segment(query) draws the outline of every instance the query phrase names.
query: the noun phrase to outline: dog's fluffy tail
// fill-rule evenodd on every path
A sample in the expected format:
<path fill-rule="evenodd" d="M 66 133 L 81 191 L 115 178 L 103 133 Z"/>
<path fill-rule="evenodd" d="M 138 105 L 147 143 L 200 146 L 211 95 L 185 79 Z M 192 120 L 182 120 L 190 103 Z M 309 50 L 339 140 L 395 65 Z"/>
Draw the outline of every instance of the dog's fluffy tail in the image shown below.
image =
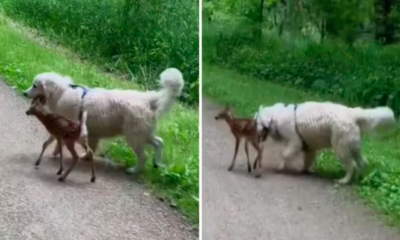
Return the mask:
<path fill-rule="evenodd" d="M 357 107 L 358 108 L 352 108 L 351 111 L 355 121 L 356 121 L 362 131 L 373 131 L 378 128 L 383 127 L 391 127 L 395 125 L 395 118 L 394 113 L 392 109 L 388 107 L 378 107 L 369 109 L 365 109 Z"/>
<path fill-rule="evenodd" d="M 80 137 L 86 137 L 88 134 L 87 126 L 86 125 L 87 115 L 87 111 L 82 111 L 81 117 L 80 120 L 80 126 L 81 132 Z"/>
<path fill-rule="evenodd" d="M 183 75 L 178 69 L 174 68 L 168 68 L 160 74 L 160 84 L 162 88 L 158 93 L 156 98 L 152 105 L 153 105 L 155 110 L 157 114 L 157 118 L 160 118 L 171 110 L 176 100 L 176 98 L 180 96 L 184 85 Z"/>

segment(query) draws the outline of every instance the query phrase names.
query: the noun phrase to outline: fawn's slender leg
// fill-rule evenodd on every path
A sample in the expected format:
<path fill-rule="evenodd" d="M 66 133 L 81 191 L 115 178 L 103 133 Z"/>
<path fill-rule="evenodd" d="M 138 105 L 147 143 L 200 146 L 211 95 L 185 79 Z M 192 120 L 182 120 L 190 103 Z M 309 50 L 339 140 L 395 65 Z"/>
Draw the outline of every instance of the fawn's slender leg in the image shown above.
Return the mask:
<path fill-rule="evenodd" d="M 63 142 L 60 147 L 58 144 L 57 144 L 54 149 L 52 154 L 53 156 L 54 157 L 55 157 L 59 154 L 61 154 L 61 150 L 63 145 Z M 55 140 L 55 137 L 54 138 Z"/>
<path fill-rule="evenodd" d="M 261 177 L 261 173 L 262 167 L 261 163 L 262 157 L 262 149 L 264 148 L 260 148 L 259 143 L 258 145 L 257 141 L 251 141 L 252 146 L 257 150 L 257 156 L 255 160 L 255 164 L 258 160 L 259 172 L 255 177 L 257 178 Z"/>
<path fill-rule="evenodd" d="M 229 168 L 228 167 L 228 171 L 232 171 L 234 167 L 237 154 L 239 145 L 240 145 L 241 138 L 237 136 L 235 136 L 236 142 L 235 147 L 235 151 L 233 159 L 231 164 Z"/>
<path fill-rule="evenodd" d="M 54 141 L 55 137 L 52 135 L 43 143 L 42 150 L 42 151 L 35 164 L 36 168 L 40 165 L 42 157 L 49 144 L 50 144 Z"/>
<path fill-rule="evenodd" d="M 246 138 L 245 143 L 245 150 L 247 159 L 248 171 L 249 172 L 251 172 L 251 166 L 249 156 L 248 141 Z"/>
<path fill-rule="evenodd" d="M 258 161 L 258 164 L 259 168 L 262 168 L 261 162 L 263 150 L 264 150 L 264 145 L 261 143 L 259 143 L 260 149 L 260 157 Z"/>
<path fill-rule="evenodd" d="M 61 139 L 57 139 L 57 145 L 60 150 L 59 152 L 60 156 L 60 160 L 59 158 L 60 163 L 60 167 L 57 173 L 55 174 L 60 175 L 61 175 L 63 171 L 63 156 L 62 147 L 63 141 Z"/>
<path fill-rule="evenodd" d="M 76 151 L 74 146 L 74 142 L 66 141 L 65 144 L 66 145 L 68 150 L 70 151 L 73 158 L 73 160 L 70 166 L 64 174 L 58 179 L 60 182 L 64 181 L 73 169 L 78 161 L 79 159 L 79 157 Z"/>
<path fill-rule="evenodd" d="M 95 164 L 92 150 L 90 148 L 88 145 L 88 141 L 87 138 L 84 138 L 79 141 L 79 142 L 82 146 L 86 152 L 84 155 L 85 158 L 90 158 L 91 160 L 92 167 L 92 171 L 91 182 L 95 182 L 96 178 L 95 169 Z"/>
<path fill-rule="evenodd" d="M 252 141 L 251 142 L 252 146 L 257 150 L 257 156 L 254 163 L 256 163 L 253 165 L 257 165 L 256 164 L 258 160 L 258 165 L 260 169 L 262 167 L 261 163 L 262 149 L 264 149 L 260 147 L 256 142 Z"/>

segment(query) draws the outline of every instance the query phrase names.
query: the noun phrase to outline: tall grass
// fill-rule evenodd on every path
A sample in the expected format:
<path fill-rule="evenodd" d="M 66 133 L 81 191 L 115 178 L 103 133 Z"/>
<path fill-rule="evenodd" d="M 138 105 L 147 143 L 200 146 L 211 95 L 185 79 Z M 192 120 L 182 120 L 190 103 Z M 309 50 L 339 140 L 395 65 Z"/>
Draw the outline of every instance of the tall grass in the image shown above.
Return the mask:
<path fill-rule="evenodd" d="M 255 41 L 244 27 L 239 25 L 217 22 L 212 25 L 205 25 L 203 33 L 203 55 L 206 61 L 234 69 L 245 74 L 253 76 L 263 80 L 286 84 L 299 88 L 310 90 L 344 100 L 349 104 L 360 104 L 367 106 L 388 105 L 399 114 L 400 112 L 400 46 L 382 47 L 374 43 L 360 42 L 351 47 L 337 41 L 326 41 L 323 45 L 308 39 L 304 39 L 294 36 L 290 39 L 286 38 L 279 38 L 273 34 L 265 34 L 262 40 Z"/>
<path fill-rule="evenodd" d="M 120 70 L 131 75 L 134 80 L 147 87 L 152 87 L 157 82 L 152 79 L 146 81 L 140 80 L 155 72 L 159 74 L 167 66 L 176 67 L 182 70 L 187 83 L 181 100 L 193 104 L 198 102 L 198 56 L 199 46 L 198 2 L 181 0 L 151 0 L 147 1 L 135 0 L 0 0 L 0 3 L 8 16 L 21 21 L 30 26 L 41 30 L 53 39 L 72 48 L 91 60 L 96 60 L 107 65 L 107 70 Z"/>

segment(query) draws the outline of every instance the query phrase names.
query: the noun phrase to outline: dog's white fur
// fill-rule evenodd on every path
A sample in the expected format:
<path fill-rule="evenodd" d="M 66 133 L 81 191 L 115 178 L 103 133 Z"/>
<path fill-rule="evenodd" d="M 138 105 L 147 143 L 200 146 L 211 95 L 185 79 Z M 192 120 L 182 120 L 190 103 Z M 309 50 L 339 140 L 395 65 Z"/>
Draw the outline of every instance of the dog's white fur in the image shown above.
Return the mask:
<path fill-rule="evenodd" d="M 361 145 L 362 133 L 366 131 L 373 131 L 381 127 L 387 127 L 394 126 L 395 120 L 393 111 L 388 107 L 379 107 L 370 109 L 356 108 L 351 108 L 340 104 L 329 102 L 314 102 L 310 101 L 299 104 L 296 111 L 293 104 L 286 106 L 281 103 L 276 104 L 270 107 L 264 107 L 260 106 L 259 112 L 256 116 L 259 131 L 264 127 L 269 128 L 270 135 L 280 135 L 286 144 L 285 150 L 283 150 L 282 155 L 283 159 L 287 160 L 299 154 L 303 154 L 305 161 L 304 170 L 308 170 L 312 163 L 315 159 L 316 151 L 328 148 L 332 148 L 338 158 L 342 160 L 346 169 L 346 173 L 345 177 L 339 180 L 339 183 L 346 184 L 350 181 L 354 173 L 354 168 L 353 161 L 357 164 L 361 171 L 364 166 L 364 161 L 361 152 Z M 297 123 L 299 134 L 303 137 L 309 148 L 306 152 L 302 152 L 302 140 L 294 128 Z M 285 160 L 281 164 L 281 169 L 285 168 Z"/>
<path fill-rule="evenodd" d="M 169 68 L 160 73 L 160 81 L 161 89 L 158 91 L 110 90 L 101 88 L 94 88 L 90 89 L 82 100 L 83 88 L 72 88 L 73 80 L 69 77 L 61 75 L 57 73 L 43 73 L 39 74 L 34 78 L 32 86 L 23 93 L 27 98 L 33 98 L 41 94 L 45 96 L 49 110 L 71 119 L 77 119 L 79 115 L 80 106 L 87 110 L 87 125 L 89 136 L 89 147 L 95 152 L 100 138 L 114 137 L 122 134 L 138 157 L 138 163 L 136 167 L 128 169 L 127 172 L 134 173 L 141 171 L 145 164 L 146 159 L 145 152 L 145 146 L 149 144 L 154 147 L 156 152 L 155 157 L 155 166 L 159 164 L 161 160 L 163 143 L 162 138 L 155 136 L 156 124 L 158 119 L 170 111 L 173 106 L 176 99 L 181 93 L 184 83 L 182 74 L 177 68 Z"/>

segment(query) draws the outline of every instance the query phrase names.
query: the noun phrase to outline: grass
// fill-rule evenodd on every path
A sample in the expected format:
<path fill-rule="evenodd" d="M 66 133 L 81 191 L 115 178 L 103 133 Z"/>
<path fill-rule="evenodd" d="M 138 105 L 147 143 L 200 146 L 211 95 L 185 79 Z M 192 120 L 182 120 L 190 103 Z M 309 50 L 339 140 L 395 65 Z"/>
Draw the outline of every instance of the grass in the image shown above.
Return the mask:
<path fill-rule="evenodd" d="M 199 218 L 199 145 L 198 110 L 177 103 L 173 111 L 160 121 L 158 127 L 158 135 L 163 138 L 165 144 L 164 151 L 164 159 L 165 167 L 157 170 L 152 169 L 150 162 L 153 157 L 153 150 L 148 152 L 148 164 L 144 173 L 141 177 L 155 194 L 169 202 L 172 206 L 176 206 L 189 220 L 193 225 L 198 226 Z M 98 66 L 87 63 L 78 59 L 75 54 L 65 49 L 61 50 L 57 47 L 51 46 L 32 38 L 34 34 L 9 23 L 5 18 L 0 18 L 0 76 L 11 86 L 20 91 L 24 90 L 32 84 L 32 80 L 35 75 L 42 72 L 53 71 L 72 76 L 76 83 L 84 84 L 92 87 L 97 86 L 108 88 L 138 89 L 140 87 L 131 81 L 122 81 L 110 74 L 106 74 L 100 71 Z M 103 146 L 111 158 L 130 166 L 136 164 L 136 157 L 121 139 L 116 139 Z M 150 76 L 155 76 L 160 73 L 154 73 Z"/>
<path fill-rule="evenodd" d="M 236 72 L 205 63 L 203 63 L 202 68 L 203 75 L 202 84 L 203 94 L 220 104 L 231 104 L 234 108 L 236 113 L 243 116 L 252 116 L 260 104 L 269 105 L 279 102 L 296 103 L 308 100 L 339 100 L 324 96 L 318 95 L 311 92 L 307 92 L 242 75 Z M 387 217 L 388 223 L 400 227 L 400 147 L 400 134 L 389 137 L 385 135 L 374 137 L 368 136 L 364 139 L 363 150 L 368 165 L 362 179 L 354 182 L 354 190 L 364 199 L 366 203 L 384 213 Z M 332 178 L 338 178 L 343 176 L 344 172 L 341 163 L 336 158 L 331 151 L 322 151 L 313 167 L 321 177 Z"/>
<path fill-rule="evenodd" d="M 8 16 L 40 31 L 52 40 L 69 47 L 83 56 L 101 64 L 103 68 L 112 71 L 118 70 L 124 72 L 141 84 L 152 87 L 157 83 L 151 78 L 143 77 L 152 72 L 159 72 L 168 66 L 177 67 L 182 71 L 187 82 L 181 100 L 187 103 L 196 105 L 198 101 L 198 59 L 199 43 L 198 39 L 199 33 L 198 14 L 199 6 L 197 1 L 173 0 L 162 1 L 156 0 L 143 1 L 131 0 L 71 0 L 67 1 L 59 0 L 0 0 L 0 6 Z"/>

